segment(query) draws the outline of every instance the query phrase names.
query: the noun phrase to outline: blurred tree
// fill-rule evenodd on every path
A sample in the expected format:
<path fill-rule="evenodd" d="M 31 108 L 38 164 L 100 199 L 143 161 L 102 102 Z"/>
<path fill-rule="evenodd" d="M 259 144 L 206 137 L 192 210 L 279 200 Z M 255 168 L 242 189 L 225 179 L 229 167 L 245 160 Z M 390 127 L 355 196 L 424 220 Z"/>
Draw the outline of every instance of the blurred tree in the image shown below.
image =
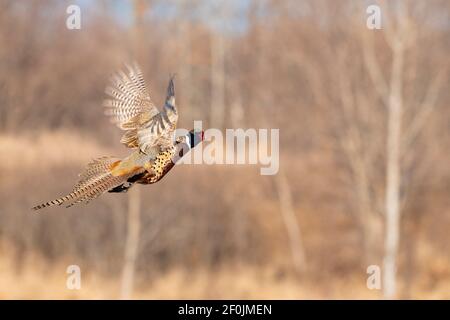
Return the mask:
<path fill-rule="evenodd" d="M 127 232 L 127 236 L 125 244 L 125 256 L 122 276 L 121 291 L 120 295 L 122 299 L 130 299 L 133 293 L 134 277 L 136 261 L 138 257 L 141 222 L 141 199 L 139 185 L 137 188 L 133 188 L 128 193 L 128 198 L 129 204 L 128 209 Z M 144 31 L 143 30 L 143 18 L 147 9 L 148 4 L 147 0 L 133 0 L 134 19 L 133 42 L 133 52 L 136 57 L 141 56 L 144 51 L 142 47 Z"/>
<path fill-rule="evenodd" d="M 211 35 L 211 100 L 210 123 L 211 128 L 224 128 L 225 114 L 225 94 L 226 72 L 225 59 L 227 46 L 226 39 L 224 34 L 226 25 L 229 18 L 229 2 L 221 1 L 215 4 L 214 13 L 215 18 L 214 21 L 218 22 L 215 29 L 217 29 Z"/>
<path fill-rule="evenodd" d="M 449 59 L 442 65 L 433 67 L 433 76 L 428 80 L 415 76 L 409 79 L 406 67 L 417 70 L 416 62 L 408 63 L 407 54 L 412 50 L 418 53 L 418 47 L 421 46 L 418 30 L 421 24 L 426 23 L 421 16 L 412 17 L 414 10 L 411 2 L 407 3 L 400 1 L 395 3 L 385 4 L 383 12 L 388 18 L 389 25 L 384 30 L 385 39 L 391 54 L 391 65 L 390 76 L 384 75 L 371 45 L 366 44 L 364 48 L 366 65 L 372 80 L 381 100 L 387 108 L 386 159 L 385 218 L 385 238 L 383 278 L 383 289 L 385 298 L 391 299 L 397 296 L 397 274 L 398 253 L 400 238 L 400 222 L 402 207 L 411 186 L 411 181 L 409 177 L 415 173 L 415 169 L 411 167 L 411 161 L 424 155 L 417 153 L 417 135 L 424 130 L 431 112 L 435 108 L 449 69 Z M 407 98 L 406 94 L 412 94 L 406 88 L 418 86 L 415 83 L 417 78 L 421 80 L 420 85 L 423 89 L 423 96 L 415 101 Z M 431 168 L 425 168 L 428 172 Z"/>

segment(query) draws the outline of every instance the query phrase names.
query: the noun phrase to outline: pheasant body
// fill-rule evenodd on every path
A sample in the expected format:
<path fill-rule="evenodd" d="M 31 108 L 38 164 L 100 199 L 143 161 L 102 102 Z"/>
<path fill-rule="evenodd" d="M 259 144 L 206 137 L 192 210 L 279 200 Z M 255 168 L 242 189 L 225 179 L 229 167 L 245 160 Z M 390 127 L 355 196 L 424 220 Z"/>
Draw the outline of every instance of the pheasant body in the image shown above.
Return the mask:
<path fill-rule="evenodd" d="M 119 186 L 108 191 L 109 192 L 126 192 L 135 183 L 144 184 L 144 185 L 156 183 L 164 177 L 173 167 L 179 158 L 183 157 L 190 149 L 196 146 L 199 142 L 203 140 L 203 132 L 194 132 L 193 130 L 185 137 L 177 141 L 174 147 L 158 154 L 154 160 L 147 164 L 148 170 L 142 173 L 138 173 L 127 180 L 127 182 Z M 186 142 L 187 139 L 190 142 Z"/>
<path fill-rule="evenodd" d="M 147 172 L 142 181 L 146 184 L 152 184 L 158 181 L 171 169 L 174 164 L 172 161 L 173 157 L 174 157 L 176 148 L 172 146 L 171 148 L 158 154 L 153 162 L 151 166 L 151 170 Z"/>

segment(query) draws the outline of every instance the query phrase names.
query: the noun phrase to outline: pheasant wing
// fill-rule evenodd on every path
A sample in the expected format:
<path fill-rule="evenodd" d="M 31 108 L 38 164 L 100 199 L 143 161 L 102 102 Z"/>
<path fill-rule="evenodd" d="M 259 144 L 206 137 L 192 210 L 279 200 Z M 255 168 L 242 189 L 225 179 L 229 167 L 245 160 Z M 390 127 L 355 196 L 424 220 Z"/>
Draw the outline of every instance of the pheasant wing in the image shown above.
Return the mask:
<path fill-rule="evenodd" d="M 124 144 L 135 147 L 139 147 L 141 151 L 148 154 L 149 150 L 152 150 L 156 148 L 160 150 L 165 150 L 174 144 L 173 138 L 178 118 L 178 114 L 175 105 L 175 94 L 174 90 L 173 77 L 171 77 L 167 91 L 167 96 L 165 105 L 163 111 L 151 117 L 146 113 L 138 114 L 127 122 L 123 124 L 123 128 L 129 131 L 123 136 L 122 141 Z"/>
<path fill-rule="evenodd" d="M 139 146 L 137 132 L 145 123 L 151 120 L 159 114 L 159 110 L 153 103 L 150 98 L 142 73 L 138 65 L 135 63 L 131 66 L 126 66 L 128 70 L 128 75 L 121 70 L 113 76 L 111 80 L 111 86 L 106 87 L 106 92 L 111 98 L 104 100 L 105 114 L 111 117 L 112 122 L 116 124 L 119 128 L 126 131 L 121 141 L 128 147 L 135 148 Z"/>

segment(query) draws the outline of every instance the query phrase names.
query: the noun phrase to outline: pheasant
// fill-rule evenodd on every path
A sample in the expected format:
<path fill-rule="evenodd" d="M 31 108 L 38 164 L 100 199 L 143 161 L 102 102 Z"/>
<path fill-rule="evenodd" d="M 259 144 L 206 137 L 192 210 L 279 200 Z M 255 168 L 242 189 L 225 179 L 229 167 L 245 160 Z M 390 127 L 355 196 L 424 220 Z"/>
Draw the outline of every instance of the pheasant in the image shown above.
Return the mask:
<path fill-rule="evenodd" d="M 118 127 L 125 131 L 120 141 L 126 146 L 134 150 L 128 157 L 121 159 L 114 157 L 102 157 L 95 159 L 88 164 L 84 172 L 79 175 L 80 179 L 71 192 L 65 196 L 33 207 L 34 211 L 47 207 L 64 204 L 68 207 L 81 202 L 88 202 L 107 192 L 125 192 L 136 183 L 143 184 L 153 184 L 162 179 L 172 168 L 178 159 L 205 139 L 203 131 L 192 130 L 185 136 L 174 139 L 176 126 L 178 119 L 178 113 L 175 102 L 174 76 L 170 78 L 165 102 L 162 112 L 151 101 L 141 70 L 135 62 L 132 66 L 126 66 L 128 73 L 120 71 L 111 78 L 111 85 L 106 88 L 106 94 L 110 97 L 104 101 L 105 112 Z"/>

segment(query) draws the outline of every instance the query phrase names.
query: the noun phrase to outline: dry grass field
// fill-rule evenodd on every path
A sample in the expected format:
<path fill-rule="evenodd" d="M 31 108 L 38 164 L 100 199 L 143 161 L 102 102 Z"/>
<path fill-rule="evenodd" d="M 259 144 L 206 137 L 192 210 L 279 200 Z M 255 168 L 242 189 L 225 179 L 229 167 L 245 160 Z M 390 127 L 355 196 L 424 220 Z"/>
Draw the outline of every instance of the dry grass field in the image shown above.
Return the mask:
<path fill-rule="evenodd" d="M 0 299 L 163 299 L 226 299 L 450 299 L 450 90 L 450 1 L 443 0 L 421 1 L 417 0 L 373 1 L 380 9 L 382 29 L 369 29 L 366 2 L 354 0 L 273 0 L 215 1 L 130 0 L 118 1 L 0 0 Z M 157 184 L 136 187 L 126 194 L 105 194 L 91 202 L 67 208 L 58 205 L 35 213 L 31 207 L 69 193 L 86 164 L 100 156 L 126 157 L 131 151 L 119 143 L 122 132 L 103 115 L 102 103 L 110 75 L 132 61 L 138 61 L 155 105 L 163 106 L 169 75 L 174 74 L 179 117 L 178 128 L 192 129 L 194 121 L 202 121 L 203 129 L 279 129 L 279 171 L 274 175 L 260 175 L 261 164 L 234 165 L 178 165 Z M 67 29 L 67 7 L 74 2 L 80 6 L 81 29 Z M 81 290 L 71 290 L 66 285 L 71 274 L 65 273 L 69 265 L 80 266 Z M 367 285 L 369 265 L 380 271 L 378 288 L 370 290 Z"/>
<path fill-rule="evenodd" d="M 262 203 L 256 196 L 245 200 L 252 209 L 246 209 L 232 226 L 223 225 L 224 217 L 208 209 L 209 218 L 194 212 L 190 206 L 181 210 L 194 219 L 208 218 L 209 227 L 169 219 L 169 223 L 159 222 L 150 207 L 143 209 L 144 228 L 142 238 L 144 242 L 138 257 L 136 283 L 132 298 L 145 299 L 377 299 L 382 298 L 381 290 L 369 290 L 366 285 L 367 275 L 364 266 L 358 262 L 363 254 L 351 217 L 335 208 L 332 215 L 328 214 L 329 205 L 317 206 L 314 202 L 306 201 L 298 205 L 298 215 L 301 222 L 308 261 L 308 271 L 300 276 L 293 270 L 284 227 L 279 214 L 277 200 L 268 198 Z M 123 241 L 124 234 L 113 230 L 123 228 L 126 212 L 112 211 L 107 202 L 115 200 L 108 194 L 97 206 L 93 203 L 70 209 L 54 209 L 36 214 L 29 208 L 49 194 L 48 189 L 53 188 L 55 196 L 70 189 L 78 171 L 92 155 L 109 154 L 120 151 L 98 145 L 87 137 L 77 137 L 66 131 L 54 131 L 32 136 L 4 136 L 0 138 L 2 150 L 8 149 L 8 161 L 2 163 L 2 208 L 17 208 L 15 220 L 2 218 L 3 239 L 0 245 L 0 299 L 120 299 L 123 246 L 115 244 Z M 441 217 L 442 226 L 433 221 L 444 213 L 431 211 L 421 225 L 427 226 L 414 235 L 416 244 L 413 253 L 405 246 L 405 252 L 415 256 L 402 259 L 414 259 L 414 265 L 402 267 L 414 281 L 412 286 L 408 278 L 400 278 L 400 297 L 422 299 L 448 299 L 450 290 L 450 264 L 443 240 L 449 237 L 446 231 L 447 220 Z M 255 168 L 248 169 L 210 168 L 202 166 L 207 173 L 185 166 L 179 166 L 172 173 L 174 179 L 167 177 L 168 189 L 181 176 L 188 181 L 192 176 L 191 169 L 200 175 L 213 174 L 217 177 L 226 176 L 235 179 L 251 178 L 258 174 Z M 182 235 L 178 237 L 146 239 L 145 233 L 154 231 L 153 221 L 159 223 L 159 232 L 173 235 L 185 228 L 193 229 L 187 236 L 205 237 L 216 243 L 209 248 L 220 252 L 224 257 L 211 262 L 202 240 L 183 244 Z M 81 290 L 69 290 L 66 286 L 68 265 L 80 265 L 82 277 Z M 158 198 L 157 191 L 142 187 L 142 197 Z M 51 146 L 61 141 L 61 152 L 42 154 L 42 150 L 52 150 Z M 163 249 L 175 251 L 174 256 L 182 252 L 182 257 L 161 257 Z M 441 198 L 435 195 L 435 203 L 443 206 L 449 202 L 445 195 Z M 215 239 L 209 228 L 215 228 L 227 239 Z M 308 181 L 317 173 L 307 170 L 301 174 Z M 314 199 L 317 195 L 307 193 L 307 185 L 302 197 Z M 227 246 L 238 252 L 227 255 L 222 246 Z M 205 192 L 209 188 L 197 180 L 196 185 Z M 121 195 L 116 205 L 127 201 L 126 195 Z M 308 166 L 315 167 L 316 161 L 312 154 Z M 4 188 L 12 185 L 16 193 L 8 193 Z M 17 193 L 18 190 L 34 190 L 33 194 Z M 17 174 L 25 171 L 27 176 L 17 180 Z M 243 234 L 235 234 L 239 225 Z M 239 199 L 237 194 L 228 197 Z M 19 247 L 11 241 L 22 243 Z M 161 264 L 161 259 L 171 261 Z M 341 232 L 335 235 L 337 226 Z M 57 218 L 55 223 L 48 222 Z"/>

